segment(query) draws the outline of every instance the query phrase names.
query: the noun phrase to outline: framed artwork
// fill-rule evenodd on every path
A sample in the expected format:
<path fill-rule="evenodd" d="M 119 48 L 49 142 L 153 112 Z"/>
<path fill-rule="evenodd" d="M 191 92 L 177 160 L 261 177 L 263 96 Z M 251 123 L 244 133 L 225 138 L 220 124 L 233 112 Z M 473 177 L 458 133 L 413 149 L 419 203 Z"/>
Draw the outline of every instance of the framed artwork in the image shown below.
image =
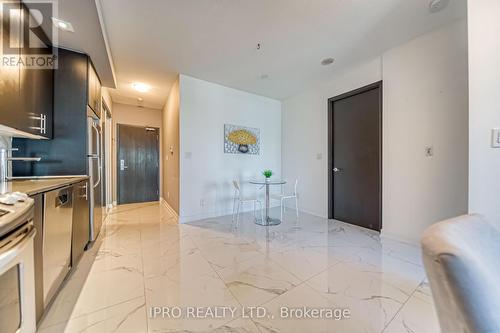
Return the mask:
<path fill-rule="evenodd" d="M 260 129 L 241 126 L 229 124 L 224 124 L 224 153 L 231 154 L 243 154 L 260 155 Z"/>

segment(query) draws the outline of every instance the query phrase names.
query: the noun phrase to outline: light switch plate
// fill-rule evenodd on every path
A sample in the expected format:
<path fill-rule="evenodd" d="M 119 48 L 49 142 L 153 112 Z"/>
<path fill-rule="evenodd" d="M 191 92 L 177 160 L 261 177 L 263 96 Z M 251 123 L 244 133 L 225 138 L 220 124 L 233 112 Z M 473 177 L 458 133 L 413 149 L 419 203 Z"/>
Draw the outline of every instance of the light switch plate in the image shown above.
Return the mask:
<path fill-rule="evenodd" d="M 500 148 L 500 128 L 496 128 L 492 129 L 492 147 L 495 148 Z"/>

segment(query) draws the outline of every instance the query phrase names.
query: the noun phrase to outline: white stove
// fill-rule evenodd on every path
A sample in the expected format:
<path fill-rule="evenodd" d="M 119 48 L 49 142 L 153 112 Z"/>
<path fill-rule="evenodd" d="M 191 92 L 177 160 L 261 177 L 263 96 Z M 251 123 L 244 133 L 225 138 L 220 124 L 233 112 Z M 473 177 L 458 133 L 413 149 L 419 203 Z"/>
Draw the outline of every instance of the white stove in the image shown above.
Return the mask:
<path fill-rule="evenodd" d="M 0 333 L 34 333 L 36 329 L 35 296 L 34 264 L 33 241 L 36 231 L 33 224 L 33 211 L 34 201 L 28 197 L 24 202 L 19 202 L 10 205 L 0 204 Z"/>

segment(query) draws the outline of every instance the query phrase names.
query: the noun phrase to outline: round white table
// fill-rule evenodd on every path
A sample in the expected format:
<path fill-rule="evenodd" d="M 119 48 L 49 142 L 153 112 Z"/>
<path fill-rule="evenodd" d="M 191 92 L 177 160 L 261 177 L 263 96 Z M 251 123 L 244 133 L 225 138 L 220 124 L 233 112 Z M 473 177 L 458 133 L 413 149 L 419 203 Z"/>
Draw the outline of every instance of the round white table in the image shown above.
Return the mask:
<path fill-rule="evenodd" d="M 271 218 L 269 215 L 270 197 L 269 199 L 270 190 L 270 186 L 273 185 L 281 185 L 286 184 L 286 181 L 280 180 L 252 180 L 248 183 L 258 185 L 264 185 L 266 188 L 266 192 L 265 215 L 265 222 L 260 219 L 256 219 L 255 222 L 256 224 L 264 226 L 270 226 L 279 225 L 281 222 L 281 220 L 276 218 Z"/>

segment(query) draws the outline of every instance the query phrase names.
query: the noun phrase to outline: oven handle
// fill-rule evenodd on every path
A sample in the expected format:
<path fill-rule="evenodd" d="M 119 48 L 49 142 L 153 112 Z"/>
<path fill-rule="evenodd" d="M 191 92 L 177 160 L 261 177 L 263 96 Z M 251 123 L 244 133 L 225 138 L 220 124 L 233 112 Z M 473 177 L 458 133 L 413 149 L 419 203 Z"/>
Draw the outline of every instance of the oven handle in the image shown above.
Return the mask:
<path fill-rule="evenodd" d="M 0 261 L 11 256 L 14 257 L 18 255 L 24 248 L 27 243 L 34 237 L 36 233 L 36 229 L 32 223 L 28 223 L 27 225 L 16 232 L 16 235 L 11 236 L 12 240 L 7 244 L 4 247 L 0 248 Z"/>

